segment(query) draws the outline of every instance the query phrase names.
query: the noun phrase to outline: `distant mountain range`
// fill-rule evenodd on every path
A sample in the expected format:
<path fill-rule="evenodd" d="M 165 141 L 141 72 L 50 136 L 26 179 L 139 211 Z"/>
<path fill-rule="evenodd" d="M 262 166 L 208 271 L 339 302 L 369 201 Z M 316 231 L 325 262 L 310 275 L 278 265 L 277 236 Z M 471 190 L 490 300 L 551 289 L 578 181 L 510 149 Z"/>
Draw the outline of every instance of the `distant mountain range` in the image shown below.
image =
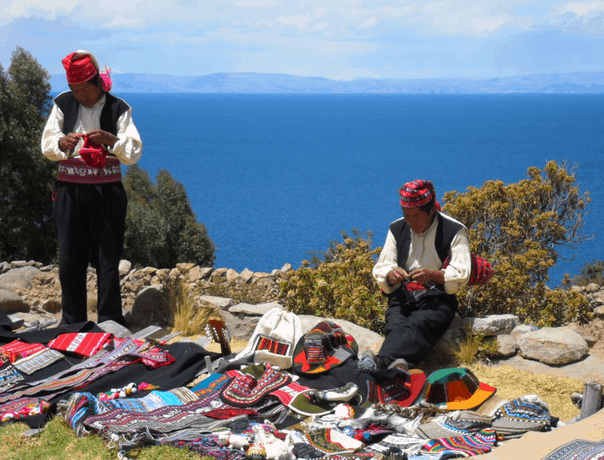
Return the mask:
<path fill-rule="evenodd" d="M 374 94 L 382 93 L 397 94 L 485 94 L 508 93 L 582 93 L 599 94 L 604 93 L 604 73 L 596 72 L 580 72 L 565 74 L 540 74 L 486 79 L 360 79 L 341 81 L 318 77 L 302 77 L 284 74 L 270 74 L 247 72 L 240 73 L 215 73 L 202 76 L 175 76 L 171 75 L 130 73 L 113 74 L 113 92 L 118 93 L 267 93 L 290 94 Z M 52 75 L 51 82 L 54 93 L 68 89 L 64 75 Z"/>

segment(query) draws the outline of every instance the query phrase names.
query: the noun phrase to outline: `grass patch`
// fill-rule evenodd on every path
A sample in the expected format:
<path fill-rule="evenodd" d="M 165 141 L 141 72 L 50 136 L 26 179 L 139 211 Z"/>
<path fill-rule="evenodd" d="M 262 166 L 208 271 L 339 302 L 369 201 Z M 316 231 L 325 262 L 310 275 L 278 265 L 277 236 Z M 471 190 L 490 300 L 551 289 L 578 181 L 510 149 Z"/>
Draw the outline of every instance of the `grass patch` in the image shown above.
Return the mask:
<path fill-rule="evenodd" d="M 46 426 L 41 434 L 34 436 L 24 436 L 23 433 L 29 429 L 27 425 L 23 423 L 10 424 L 0 428 L 0 457 L 4 460 L 64 460 L 68 459 L 87 460 L 105 460 L 111 458 L 117 458 L 117 450 L 109 448 L 107 444 L 99 436 L 91 435 L 78 438 L 62 418 L 54 417 Z M 185 449 L 163 446 L 155 446 L 131 451 L 129 458 L 135 458 L 139 460 L 182 460 L 201 459 L 199 455 Z"/>
<path fill-rule="evenodd" d="M 173 331 L 178 332 L 182 332 L 184 336 L 190 336 L 203 334 L 209 317 L 219 314 L 217 309 L 205 306 L 200 306 L 196 300 L 196 296 L 187 287 L 182 279 L 172 279 L 167 286 L 167 294 L 168 304 L 173 320 Z"/>

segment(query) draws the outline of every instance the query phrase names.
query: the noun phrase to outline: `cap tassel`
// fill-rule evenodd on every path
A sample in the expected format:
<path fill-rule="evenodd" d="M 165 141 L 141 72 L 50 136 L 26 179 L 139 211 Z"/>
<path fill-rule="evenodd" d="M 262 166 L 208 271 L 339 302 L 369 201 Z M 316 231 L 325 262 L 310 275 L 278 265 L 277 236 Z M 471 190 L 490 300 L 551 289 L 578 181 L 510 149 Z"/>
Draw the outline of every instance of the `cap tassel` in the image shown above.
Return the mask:
<path fill-rule="evenodd" d="M 109 92 L 110 91 L 112 87 L 111 70 L 106 66 L 104 66 L 104 70 L 100 73 L 100 77 L 102 82 L 102 87 L 105 92 Z"/>

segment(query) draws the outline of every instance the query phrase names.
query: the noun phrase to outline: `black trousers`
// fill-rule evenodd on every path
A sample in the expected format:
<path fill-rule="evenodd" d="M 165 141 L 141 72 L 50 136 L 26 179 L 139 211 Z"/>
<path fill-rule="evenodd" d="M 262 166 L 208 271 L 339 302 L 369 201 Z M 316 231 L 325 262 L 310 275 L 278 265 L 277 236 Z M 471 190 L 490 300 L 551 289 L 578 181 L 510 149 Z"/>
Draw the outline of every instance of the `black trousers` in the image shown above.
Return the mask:
<path fill-rule="evenodd" d="M 123 249 L 127 203 L 126 192 L 121 182 L 101 184 L 77 184 L 56 181 L 53 202 L 53 211 L 59 248 L 59 274 L 62 290 L 62 323 L 69 324 L 87 321 L 87 295 L 86 280 L 89 261 L 96 268 L 98 288 L 98 323 L 111 319 L 125 326 L 122 308 L 119 272 L 119 264 Z"/>
<path fill-rule="evenodd" d="M 408 296 L 400 289 L 388 295 L 389 305 L 385 315 L 385 338 L 378 355 L 386 366 L 398 358 L 404 358 L 411 367 L 419 364 L 445 333 L 453 320 L 458 307 L 457 297 L 442 292 L 434 295 L 430 294 L 417 301 L 410 302 Z"/>

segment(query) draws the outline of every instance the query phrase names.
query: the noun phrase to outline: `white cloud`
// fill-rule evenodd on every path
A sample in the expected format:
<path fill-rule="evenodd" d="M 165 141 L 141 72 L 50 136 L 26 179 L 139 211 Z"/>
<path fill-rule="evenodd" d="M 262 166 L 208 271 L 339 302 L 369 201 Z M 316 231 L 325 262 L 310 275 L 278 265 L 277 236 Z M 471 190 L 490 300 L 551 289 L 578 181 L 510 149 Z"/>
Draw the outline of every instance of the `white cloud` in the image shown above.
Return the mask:
<path fill-rule="evenodd" d="M 270 8 L 275 7 L 280 5 L 277 1 L 269 0 L 240 0 L 235 3 L 236 7 L 257 8 Z"/>
<path fill-rule="evenodd" d="M 125 18 L 122 16 L 117 16 L 112 19 L 108 22 L 102 25 L 105 27 L 116 29 L 140 27 L 144 25 L 144 22 L 137 18 Z"/>
<path fill-rule="evenodd" d="M 379 22 L 375 17 L 371 17 L 367 19 L 357 28 L 364 30 L 370 29 L 375 27 Z"/>
<path fill-rule="evenodd" d="M 297 29 L 301 31 L 305 31 L 308 27 L 312 20 L 311 16 L 308 14 L 300 14 L 293 16 L 281 16 L 276 19 L 277 22 L 286 26 L 292 26 Z"/>
<path fill-rule="evenodd" d="M 581 2 L 567 3 L 560 6 L 559 10 L 559 14 L 563 15 L 568 12 L 572 12 L 578 16 L 587 16 L 591 15 L 595 13 L 602 13 L 604 10 L 604 2 L 600 1 L 587 1 L 585 2 Z"/>

